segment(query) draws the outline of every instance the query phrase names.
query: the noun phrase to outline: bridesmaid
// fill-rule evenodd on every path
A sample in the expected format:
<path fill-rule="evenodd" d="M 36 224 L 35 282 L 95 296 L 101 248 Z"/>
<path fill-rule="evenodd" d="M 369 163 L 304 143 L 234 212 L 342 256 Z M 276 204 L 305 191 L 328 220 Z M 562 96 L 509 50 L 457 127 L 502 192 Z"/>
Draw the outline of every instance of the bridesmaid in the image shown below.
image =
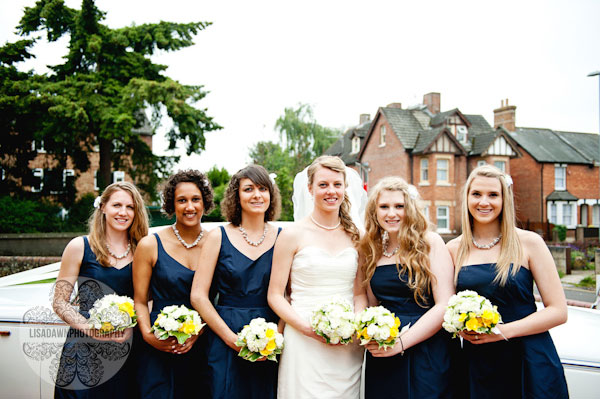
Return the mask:
<path fill-rule="evenodd" d="M 212 208 L 213 194 L 209 181 L 204 174 L 195 170 L 184 170 L 177 173 L 169 178 L 162 192 L 163 210 L 168 216 L 175 215 L 176 223 L 143 239 L 134 258 L 133 274 L 135 294 L 135 306 L 142 336 L 146 344 L 140 354 L 140 363 L 138 371 L 138 382 L 143 398 L 187 398 L 193 391 L 196 397 L 202 398 L 210 396 L 206 376 L 205 340 L 199 335 L 192 336 L 183 344 L 178 344 L 174 337 L 159 341 L 150 330 L 162 308 L 171 305 L 184 305 L 192 310 L 189 298 L 194 274 L 204 242 L 203 238 L 204 232 L 201 225 L 201 216 Z M 152 301 L 151 309 L 147 304 Z"/>
<path fill-rule="evenodd" d="M 62 352 L 55 389 L 55 398 L 90 398 L 94 397 L 129 398 L 139 397 L 135 384 L 131 383 L 135 373 L 136 353 L 139 345 L 132 344 L 132 329 L 100 336 L 87 325 L 88 312 L 95 300 L 106 294 L 115 293 L 133 298 L 132 270 L 131 262 L 138 243 L 148 232 L 148 218 L 142 197 L 134 185 L 127 182 L 118 182 L 109 185 L 95 202 L 95 209 L 89 221 L 89 235 L 75 238 L 65 247 L 54 291 L 53 307 L 56 314 L 70 326 L 69 334 Z M 128 354 L 124 365 L 119 361 L 103 359 L 100 369 L 89 354 L 95 349 Z M 78 283 L 80 308 L 78 312 L 69 302 L 76 282 Z M 117 371 L 107 382 L 98 381 L 102 376 L 98 370 L 108 374 Z M 98 341 L 106 343 L 98 345 Z"/>
<path fill-rule="evenodd" d="M 365 398 L 451 398 L 450 381 L 450 357 L 448 348 L 449 338 L 441 329 L 445 307 L 454 290 L 452 260 L 441 237 L 428 229 L 428 222 L 418 204 L 418 193 L 401 178 L 392 176 L 381 179 L 370 192 L 365 215 L 366 232 L 360 243 L 361 274 L 366 285 L 370 306 L 382 305 L 399 317 L 402 327 L 410 325 L 409 329 L 400 336 L 395 346 L 386 350 L 378 348 L 378 344 L 374 342 L 367 344 L 365 379 Z"/>
<path fill-rule="evenodd" d="M 208 336 L 208 356 L 209 372 L 213 398 L 254 398 L 267 399 L 276 397 L 277 377 L 277 363 L 263 359 L 253 364 L 237 355 L 241 348 L 235 345 L 238 332 L 253 319 L 260 317 L 277 324 L 278 319 L 267 303 L 267 290 L 269 283 L 274 244 L 280 231 L 268 222 L 277 218 L 280 210 L 280 198 L 278 189 L 262 166 L 250 165 L 235 173 L 227 187 L 221 207 L 222 212 L 229 224 L 213 230 L 207 236 L 205 246 L 193 282 L 191 299 L 194 306 L 211 329 Z M 214 307 L 208 292 L 218 295 Z"/>
<path fill-rule="evenodd" d="M 463 197 L 462 235 L 449 242 L 448 246 L 456 265 L 456 291 L 473 290 L 488 298 L 498 309 L 505 324 L 498 325 L 501 334 L 461 333 L 464 343 L 457 360 L 464 364 L 459 368 L 465 372 L 463 380 L 458 383 L 468 391 L 461 396 L 468 398 L 568 398 L 568 392 L 563 369 L 548 330 L 565 322 L 567 318 L 566 300 L 553 259 L 543 239 L 536 233 L 516 228 L 512 183 L 511 178 L 493 166 L 487 165 L 474 169 L 467 180 Z M 545 305 L 542 310 L 536 311 L 533 289 L 534 281 Z"/>

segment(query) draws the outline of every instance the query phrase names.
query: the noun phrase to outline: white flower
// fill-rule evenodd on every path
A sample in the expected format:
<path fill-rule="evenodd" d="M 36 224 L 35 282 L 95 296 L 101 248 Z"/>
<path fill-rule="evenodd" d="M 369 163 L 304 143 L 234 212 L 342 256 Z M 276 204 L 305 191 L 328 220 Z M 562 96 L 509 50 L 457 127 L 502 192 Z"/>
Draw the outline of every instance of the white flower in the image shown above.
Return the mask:
<path fill-rule="evenodd" d="M 101 203 L 101 197 L 99 196 L 100 197 L 96 197 L 94 201 L 93 206 L 95 208 L 99 208 L 99 207 Z"/>

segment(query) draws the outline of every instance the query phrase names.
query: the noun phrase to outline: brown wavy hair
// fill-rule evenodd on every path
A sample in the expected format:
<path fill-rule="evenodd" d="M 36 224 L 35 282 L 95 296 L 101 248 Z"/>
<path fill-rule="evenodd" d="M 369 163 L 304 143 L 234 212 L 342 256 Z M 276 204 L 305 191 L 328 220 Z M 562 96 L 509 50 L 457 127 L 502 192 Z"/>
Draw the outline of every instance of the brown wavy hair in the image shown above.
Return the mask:
<path fill-rule="evenodd" d="M 343 174 L 345 188 L 348 187 L 345 163 L 339 157 L 326 155 L 316 158 L 307 169 L 308 184 L 312 185 L 315 173 L 321 167 L 329 169 Z M 347 234 L 349 234 L 355 246 L 358 245 L 360 238 L 360 232 L 352 220 L 350 213 L 351 203 L 347 193 L 345 190 L 343 200 L 339 212 L 341 224 Z"/>
<path fill-rule="evenodd" d="M 226 189 L 221 205 L 221 212 L 223 217 L 233 225 L 237 227 L 241 224 L 242 214 L 239 192 L 240 181 L 245 178 L 249 179 L 255 184 L 268 189 L 270 196 L 270 204 L 264 215 L 264 221 L 266 222 L 278 219 L 281 209 L 281 199 L 278 187 L 271 179 L 267 171 L 263 166 L 252 164 L 240 170 L 233 175 Z"/>
<path fill-rule="evenodd" d="M 502 286 L 506 284 L 512 265 L 512 275 L 516 274 L 521 266 L 520 262 L 523 256 L 522 246 L 517 233 L 514 198 L 512 187 L 512 179 L 499 169 L 491 165 L 484 165 L 474 169 L 469 176 L 462 192 L 462 213 L 461 217 L 462 229 L 455 267 L 455 281 L 456 281 L 461 268 L 469 255 L 473 237 L 473 218 L 468 209 L 468 198 L 470 187 L 474 178 L 479 176 L 484 177 L 496 178 L 500 182 L 502 197 L 502 209 L 499 216 L 500 222 L 500 230 L 502 237 L 500 243 L 500 255 L 496 263 L 496 276 L 494 281 Z"/>
<path fill-rule="evenodd" d="M 201 192 L 203 202 L 204 214 L 209 213 L 213 207 L 213 190 L 210 182 L 206 175 L 199 171 L 193 169 L 181 170 L 170 176 L 163 187 L 162 196 L 162 211 L 170 217 L 175 213 L 175 192 L 176 186 L 180 183 L 192 183 L 196 185 Z"/>
<path fill-rule="evenodd" d="M 135 185 L 128 182 L 115 182 L 105 188 L 100 197 L 100 203 L 91 216 L 89 220 L 89 233 L 88 235 L 91 248 L 96 256 L 97 260 L 102 266 L 111 267 L 109 260 L 110 256 L 106 247 L 106 218 L 103 212 L 103 209 L 113 193 L 120 190 L 129 193 L 133 199 L 134 207 L 134 218 L 132 224 L 128 230 L 128 234 L 132 253 L 134 253 L 138 243 L 141 239 L 148 234 L 149 223 L 148 222 L 148 214 L 142 197 Z"/>
<path fill-rule="evenodd" d="M 359 252 L 361 256 L 361 263 L 365 277 L 364 284 L 368 285 L 375 271 L 377 264 L 383 253 L 382 237 L 384 231 L 377 220 L 377 205 L 380 195 L 384 191 L 393 191 L 402 193 L 404 197 L 404 209 L 405 215 L 398 232 L 399 251 L 395 259 L 399 276 L 406 273 L 408 286 L 413 292 L 414 298 L 419 306 L 425 307 L 431 292 L 431 285 L 435 277 L 432 272 L 429 257 L 430 245 L 426 238 L 429 228 L 429 224 L 421 208 L 416 190 L 409 190 L 409 186 L 404 179 L 394 176 L 382 178 L 372 189 L 369 194 L 365 214 L 365 233 L 359 244 Z"/>

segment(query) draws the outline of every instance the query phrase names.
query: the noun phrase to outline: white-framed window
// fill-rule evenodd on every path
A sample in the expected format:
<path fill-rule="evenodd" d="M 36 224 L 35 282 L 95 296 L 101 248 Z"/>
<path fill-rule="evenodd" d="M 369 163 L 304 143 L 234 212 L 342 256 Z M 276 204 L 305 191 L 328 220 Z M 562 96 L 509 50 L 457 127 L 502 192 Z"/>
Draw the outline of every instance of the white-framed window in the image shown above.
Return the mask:
<path fill-rule="evenodd" d="M 358 136 L 354 136 L 352 140 L 352 148 L 351 153 L 354 154 L 358 153 L 360 150 L 360 139 Z"/>
<path fill-rule="evenodd" d="M 556 164 L 555 167 L 555 190 L 566 190 L 566 165 L 564 164 L 560 165 Z"/>
<path fill-rule="evenodd" d="M 582 204 L 580 208 L 580 224 L 584 226 L 588 226 L 588 210 L 589 206 L 586 204 Z"/>
<path fill-rule="evenodd" d="M 423 182 L 427 182 L 429 178 L 429 166 L 428 159 L 426 158 L 421 158 L 420 165 L 420 181 Z"/>
<path fill-rule="evenodd" d="M 462 143 L 466 143 L 467 141 L 468 134 L 468 130 L 466 126 L 462 125 L 457 125 L 456 128 L 457 132 L 456 136 L 458 141 Z"/>
<path fill-rule="evenodd" d="M 600 226 L 600 205 L 597 204 L 592 206 L 592 225 L 597 227 Z"/>
<path fill-rule="evenodd" d="M 477 167 L 483 166 L 487 164 L 488 163 L 484 160 L 478 160 L 477 163 Z"/>
<path fill-rule="evenodd" d="M 576 224 L 574 223 L 573 222 L 573 208 L 572 204 L 562 204 L 562 223 L 560 224 L 567 225 L 565 226 Z"/>
<path fill-rule="evenodd" d="M 449 181 L 449 160 L 447 159 L 437 159 L 436 162 L 436 175 L 437 183 L 448 183 Z"/>
<path fill-rule="evenodd" d="M 38 192 L 42 191 L 44 183 L 44 170 L 40 168 L 36 168 L 32 170 L 33 175 L 35 179 L 34 182 L 31 187 L 31 191 L 34 192 Z"/>
<path fill-rule="evenodd" d="M 563 201 L 557 201 L 549 204 L 548 210 L 550 222 L 554 224 L 566 225 L 565 226 L 571 229 L 576 227 L 577 223 L 576 217 L 577 211 L 577 203 L 573 201 L 569 202 Z"/>
<path fill-rule="evenodd" d="M 549 218 L 551 223 L 553 224 L 557 224 L 557 207 L 556 203 L 551 203 L 550 206 Z"/>
<path fill-rule="evenodd" d="M 385 146 L 386 144 L 386 127 L 385 125 L 381 125 L 380 128 L 380 139 L 379 146 Z"/>
<path fill-rule="evenodd" d="M 428 221 L 430 220 L 429 215 L 429 207 L 430 206 L 426 205 L 423 207 L 423 211 L 424 215 Z"/>
<path fill-rule="evenodd" d="M 125 181 L 125 172 L 123 171 L 114 171 L 113 173 L 113 177 L 112 182 L 121 182 Z"/>
<path fill-rule="evenodd" d="M 98 181 L 98 170 L 94 171 L 94 183 L 93 181 L 94 186 L 94 190 L 98 191 L 99 190 Z"/>
<path fill-rule="evenodd" d="M 36 151 L 39 153 L 44 153 L 46 152 L 44 146 L 44 140 L 33 140 L 32 143 L 32 151 Z"/>
<path fill-rule="evenodd" d="M 505 173 L 506 171 L 506 162 L 504 161 L 494 161 L 494 166 L 501 170 L 501 171 Z"/>
<path fill-rule="evenodd" d="M 437 228 L 438 232 L 445 232 L 449 231 L 449 207 L 447 206 L 438 206 L 436 209 Z"/>

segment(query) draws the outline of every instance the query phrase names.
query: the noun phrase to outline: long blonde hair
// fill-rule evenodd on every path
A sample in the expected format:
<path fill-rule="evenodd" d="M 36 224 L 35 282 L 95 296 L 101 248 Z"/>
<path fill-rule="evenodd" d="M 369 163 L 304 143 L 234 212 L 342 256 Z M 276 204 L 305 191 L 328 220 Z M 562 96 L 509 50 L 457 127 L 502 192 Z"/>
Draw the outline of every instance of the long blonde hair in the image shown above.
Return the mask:
<path fill-rule="evenodd" d="M 512 275 L 516 274 L 521 266 L 520 263 L 523 255 L 521 243 L 518 237 L 516 226 L 515 217 L 514 197 L 512 187 L 512 179 L 499 169 L 491 165 L 483 165 L 473 170 L 469 176 L 463 190 L 462 197 L 462 213 L 461 217 L 462 229 L 462 233 L 457 255 L 455 271 L 455 281 L 460 270 L 469 255 L 473 239 L 473 218 L 468 209 L 468 197 L 471 184 L 476 177 L 482 177 L 497 178 L 501 185 L 502 197 L 502 209 L 499 216 L 500 222 L 500 230 L 502 237 L 499 244 L 501 248 L 499 257 L 496 264 L 496 276 L 493 282 L 498 283 L 502 286 L 506 284 L 512 265 Z"/>
<path fill-rule="evenodd" d="M 338 156 L 330 156 L 324 155 L 315 159 L 307 169 L 308 184 L 312 185 L 315 174 L 319 167 L 323 167 L 343 174 L 345 188 L 347 185 L 346 166 L 344 163 Z M 339 212 L 342 227 L 351 238 L 353 243 L 357 245 L 360 238 L 359 230 L 353 222 L 350 213 L 351 203 L 347 193 L 345 190 L 343 200 Z"/>
<path fill-rule="evenodd" d="M 382 179 L 370 190 L 365 213 L 365 233 L 359 244 L 359 252 L 361 256 L 362 266 L 365 276 L 364 285 L 368 284 L 373 276 L 378 261 L 383 254 L 382 237 L 384 231 L 377 220 L 377 204 L 382 191 L 393 191 L 402 193 L 404 197 L 404 208 L 405 216 L 401 223 L 397 236 L 399 244 L 399 250 L 395 260 L 399 276 L 405 272 L 407 276 L 407 284 L 413 291 L 415 301 L 421 306 L 426 306 L 428 297 L 431 292 L 431 284 L 435 277 L 432 272 L 429 257 L 430 245 L 426 238 L 429 228 L 429 224 L 418 202 L 418 193 L 414 190 L 410 190 L 406 180 L 396 176 L 390 176 Z"/>
<path fill-rule="evenodd" d="M 96 256 L 97 261 L 103 266 L 110 267 L 111 265 L 109 261 L 110 255 L 106 247 L 106 218 L 102 210 L 114 192 L 121 190 L 130 194 L 133 200 L 134 206 L 134 218 L 132 224 L 129 228 L 128 233 L 132 253 L 134 252 L 139 241 L 148 234 L 149 223 L 147 211 L 142 197 L 137 188 L 132 183 L 126 182 L 116 182 L 107 186 L 100 197 L 100 204 L 95 209 L 89 220 L 89 239 L 92 250 Z"/>

